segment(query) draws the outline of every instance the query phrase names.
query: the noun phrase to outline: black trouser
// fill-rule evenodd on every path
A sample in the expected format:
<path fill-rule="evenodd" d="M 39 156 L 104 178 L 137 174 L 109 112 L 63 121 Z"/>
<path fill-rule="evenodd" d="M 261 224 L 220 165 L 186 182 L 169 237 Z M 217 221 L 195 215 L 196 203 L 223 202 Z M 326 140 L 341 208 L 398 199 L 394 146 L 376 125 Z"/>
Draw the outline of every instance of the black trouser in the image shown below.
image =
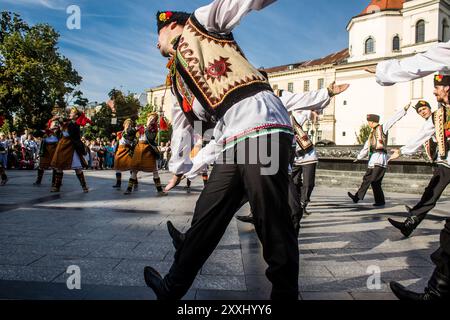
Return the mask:
<path fill-rule="evenodd" d="M 297 235 L 299 235 L 300 228 L 300 224 L 304 213 L 302 205 L 300 202 L 300 198 L 295 185 L 291 177 L 289 183 L 289 192 L 288 196 L 289 206 L 291 210 L 291 219 L 294 225 L 295 230 Z M 248 202 L 248 198 L 245 193 L 242 200 L 238 210 Z M 250 214 L 253 216 L 253 213 Z"/>
<path fill-rule="evenodd" d="M 376 204 L 385 204 L 385 198 L 384 193 L 382 187 L 382 182 L 387 169 L 377 166 L 373 168 L 369 168 L 364 176 L 362 184 L 360 188 L 356 194 L 359 200 L 364 200 L 366 193 L 371 185 L 373 191 Z"/>
<path fill-rule="evenodd" d="M 300 195 L 301 203 L 306 204 L 310 202 L 311 196 L 315 186 L 315 179 L 316 173 L 317 163 L 311 163 L 313 164 L 301 165 L 297 165 L 293 167 L 292 177 L 298 193 Z"/>
<path fill-rule="evenodd" d="M 436 266 L 434 273 L 431 278 L 429 282 L 428 287 L 433 291 L 438 293 L 442 298 L 446 299 L 450 299 L 450 219 L 447 219 L 445 226 L 441 233 L 440 238 L 440 246 L 438 250 L 431 255 L 431 259 Z"/>
<path fill-rule="evenodd" d="M 194 281 L 197 274 L 216 247 L 220 241 L 234 215 L 242 204 L 243 195 L 247 195 L 254 215 L 256 232 L 263 246 L 263 256 L 269 267 L 266 272 L 267 277 L 273 284 L 271 299 L 298 299 L 299 250 L 297 237 L 291 220 L 288 199 L 289 176 L 288 171 L 289 157 L 292 141 L 292 136 L 284 134 L 259 137 L 255 139 L 249 139 L 238 144 L 234 149 L 230 162 L 228 158 L 225 164 L 217 163 L 214 167 L 209 180 L 196 204 L 192 227 L 187 231 L 185 240 L 175 255 L 175 260 L 168 275 L 164 279 L 165 284 L 170 290 L 170 296 L 174 299 L 181 299 L 186 293 Z M 261 170 L 267 167 L 258 155 L 255 164 L 246 157 L 244 163 L 238 160 L 237 154 L 243 151 L 248 155 L 259 154 L 248 144 L 261 143 L 267 143 L 267 147 L 272 155 L 271 159 L 278 160 L 278 170 L 272 175 L 261 175 Z M 276 138 L 280 138 L 277 144 L 279 150 L 271 150 L 271 140 Z"/>
<path fill-rule="evenodd" d="M 442 165 L 438 165 L 434 170 L 433 175 L 421 199 L 417 205 L 411 210 L 411 214 L 417 216 L 420 222 L 425 218 L 428 212 L 432 210 L 450 182 L 450 168 L 446 167 Z"/>

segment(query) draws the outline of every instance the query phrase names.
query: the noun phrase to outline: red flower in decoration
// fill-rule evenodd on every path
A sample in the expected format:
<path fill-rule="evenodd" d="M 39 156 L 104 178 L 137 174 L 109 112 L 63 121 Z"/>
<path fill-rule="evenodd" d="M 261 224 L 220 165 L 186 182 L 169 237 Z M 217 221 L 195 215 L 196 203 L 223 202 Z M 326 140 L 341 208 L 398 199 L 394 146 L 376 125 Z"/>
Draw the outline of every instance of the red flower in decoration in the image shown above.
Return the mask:
<path fill-rule="evenodd" d="M 168 129 L 168 125 L 164 118 L 165 117 L 161 117 L 160 122 L 160 130 L 163 131 L 167 131 Z"/>

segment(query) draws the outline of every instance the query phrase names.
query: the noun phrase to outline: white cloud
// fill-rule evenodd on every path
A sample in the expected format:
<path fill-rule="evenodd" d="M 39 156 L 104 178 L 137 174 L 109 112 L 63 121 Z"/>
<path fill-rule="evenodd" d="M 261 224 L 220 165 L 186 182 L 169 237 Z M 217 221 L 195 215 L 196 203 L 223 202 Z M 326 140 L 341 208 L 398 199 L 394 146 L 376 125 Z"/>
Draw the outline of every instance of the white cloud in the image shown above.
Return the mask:
<path fill-rule="evenodd" d="M 30 5 L 39 6 L 43 6 L 50 9 L 55 10 L 64 10 L 66 9 L 68 5 L 67 1 L 63 0 L 1 0 L 5 2 L 17 5 L 30 6 Z"/>

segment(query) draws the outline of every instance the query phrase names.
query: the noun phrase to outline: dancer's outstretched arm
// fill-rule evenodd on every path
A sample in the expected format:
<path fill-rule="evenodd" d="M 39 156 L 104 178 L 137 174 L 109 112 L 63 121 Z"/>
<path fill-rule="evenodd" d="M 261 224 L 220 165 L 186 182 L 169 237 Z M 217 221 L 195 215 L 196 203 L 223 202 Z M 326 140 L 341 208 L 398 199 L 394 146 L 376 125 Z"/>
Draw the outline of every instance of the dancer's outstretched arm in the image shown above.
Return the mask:
<path fill-rule="evenodd" d="M 445 43 L 440 43 L 432 47 L 424 53 L 421 53 L 411 57 L 400 60 L 394 59 L 379 63 L 376 69 L 377 82 L 381 85 L 385 86 L 389 86 L 399 82 L 406 82 L 427 76 L 435 72 L 450 71 L 450 41 Z"/>
<path fill-rule="evenodd" d="M 210 4 L 200 8 L 194 12 L 195 17 L 199 22 L 202 25 L 210 32 L 214 32 L 224 34 L 230 33 L 240 22 L 243 17 L 253 10 L 261 10 L 277 0 L 215 0 Z"/>

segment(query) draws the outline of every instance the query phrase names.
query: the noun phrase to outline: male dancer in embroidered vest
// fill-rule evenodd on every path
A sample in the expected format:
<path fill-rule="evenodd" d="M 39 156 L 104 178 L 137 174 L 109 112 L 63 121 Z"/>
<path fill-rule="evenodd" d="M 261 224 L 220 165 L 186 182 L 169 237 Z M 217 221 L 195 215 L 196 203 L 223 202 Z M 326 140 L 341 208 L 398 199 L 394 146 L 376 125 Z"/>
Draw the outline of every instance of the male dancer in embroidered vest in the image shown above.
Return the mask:
<path fill-rule="evenodd" d="M 448 73 L 450 69 L 450 41 L 445 43 L 441 43 L 431 48 L 425 53 L 401 60 L 389 60 L 380 64 L 376 69 L 377 82 L 381 85 L 391 85 L 398 82 L 404 82 L 420 78 L 436 72 Z M 391 288 L 398 298 L 406 300 L 422 300 L 436 298 L 436 292 L 440 291 L 440 298 L 446 297 L 448 300 L 448 292 L 450 261 L 450 219 L 447 219 L 445 227 L 441 233 L 439 249 L 432 256 L 432 260 L 438 267 L 429 282 L 429 286 L 433 289 L 427 288 L 424 293 L 419 294 L 409 291 L 397 282 L 391 282 Z M 440 91 L 446 88 L 436 88 L 435 95 Z M 438 100 L 445 100 L 445 97 L 438 97 Z M 396 157 L 395 153 L 391 158 Z M 439 290 L 435 288 L 439 286 Z M 436 285 L 441 282 L 441 285 Z"/>
<path fill-rule="evenodd" d="M 439 74 L 435 76 L 435 87 L 434 94 L 441 105 L 439 109 L 435 112 L 428 119 L 416 138 L 412 140 L 409 144 L 394 152 L 392 159 L 398 158 L 402 154 L 410 155 L 418 151 L 425 142 L 426 144 L 428 153 L 430 158 L 434 160 L 437 166 L 434 171 L 433 176 L 420 201 L 410 212 L 411 216 L 403 224 L 390 219 L 390 223 L 400 230 L 407 238 L 411 234 L 426 217 L 429 211 L 433 209 L 443 192 L 450 182 L 450 75 Z M 391 288 L 396 295 L 403 300 L 430 300 L 439 299 L 448 300 L 450 297 L 450 219 L 447 218 L 445 228 L 441 233 L 439 249 L 432 254 L 431 258 L 436 268 L 423 294 L 419 294 L 409 291 L 397 282 L 391 282 Z"/>
<path fill-rule="evenodd" d="M 349 192 L 348 196 L 352 199 L 354 203 L 364 200 L 366 193 L 371 185 L 375 200 L 374 207 L 385 206 L 385 198 L 382 186 L 382 181 L 384 177 L 388 163 L 387 149 L 388 141 L 388 133 L 391 128 L 407 114 L 410 104 L 400 110 L 389 120 L 385 124 L 380 124 L 380 116 L 371 114 L 367 116 L 368 125 L 372 129 L 368 140 L 359 154 L 355 162 L 359 161 L 369 156 L 368 170 L 363 178 L 363 181 L 357 193 L 353 194 Z"/>
<path fill-rule="evenodd" d="M 126 119 L 123 125 L 123 131 L 117 133 L 116 149 L 114 161 L 114 169 L 116 172 L 116 185 L 112 186 L 115 188 L 120 189 L 122 184 L 122 172 L 127 171 L 131 171 L 131 165 L 134 149 L 136 145 L 136 131 L 134 127 L 133 119 Z"/>
<path fill-rule="evenodd" d="M 155 113 L 151 113 L 148 117 L 146 125 L 140 127 L 137 133 L 138 143 L 133 153 L 131 164 L 132 175 L 129 182 L 128 187 L 125 193 L 127 195 L 131 194 L 137 179 L 137 174 L 139 171 L 144 172 L 149 172 L 153 174 L 153 179 L 157 190 L 158 196 L 166 196 L 167 194 L 163 190 L 157 167 L 157 161 L 160 156 L 156 140 L 158 133 L 158 128 L 157 124 L 158 120 L 158 115 Z"/>
<path fill-rule="evenodd" d="M 83 172 L 83 168 L 87 168 L 87 164 L 84 157 L 87 154 L 85 146 L 81 140 L 81 133 L 80 126 L 85 126 L 86 124 L 91 122 L 85 115 L 76 108 L 72 108 L 69 115 L 69 119 L 62 124 L 62 137 L 58 144 L 51 163 L 51 167 L 57 171 L 56 174 L 55 184 L 51 191 L 54 192 L 59 192 L 62 184 L 63 174 L 63 170 L 75 170 L 77 177 L 79 180 L 84 193 L 88 193 L 89 192 Z"/>
<path fill-rule="evenodd" d="M 414 209 L 406 205 L 405 208 L 411 216 L 406 221 L 402 223 L 397 221 L 390 218 L 388 219 L 391 224 L 395 227 L 400 230 L 405 237 L 409 237 L 418 226 L 420 222 L 419 223 L 419 218 L 412 216 L 411 211 Z M 433 121 L 433 113 L 430 105 L 428 102 L 421 100 L 416 104 L 415 109 L 419 115 L 427 121 Z M 422 145 L 425 149 L 428 158 L 431 163 L 435 164 L 437 157 L 437 144 L 434 136 Z M 394 160 L 401 156 L 402 151 L 398 149 L 393 151 L 390 161 Z M 416 140 L 421 138 L 423 131 L 423 127 L 419 134 L 417 138 L 407 145 L 411 146 L 415 145 L 419 142 Z M 432 191 L 435 186 L 431 186 L 431 181 L 430 183 L 430 187 L 426 189 L 425 193 L 423 197 L 426 203 L 425 195 L 430 195 L 430 192 L 426 192 L 428 191 Z M 414 153 L 416 152 L 409 147 L 404 147 L 402 152 L 407 152 L 411 151 Z M 422 200 L 418 205 L 423 206 Z M 438 172 L 434 169 L 435 174 L 438 175 Z M 428 126 L 424 123 L 424 127 Z M 436 179 L 433 180 L 436 182 Z"/>
<path fill-rule="evenodd" d="M 405 237 L 409 237 L 434 207 L 450 181 L 450 161 L 448 155 L 450 144 L 450 113 L 449 106 L 445 98 L 446 93 L 445 88 L 450 86 L 450 76 L 437 75 L 435 81 L 435 94 L 441 106 L 438 110 L 432 113 L 428 106 L 429 113 L 423 112 L 430 115 L 418 135 L 405 146 L 399 150 L 395 150 L 391 159 L 395 159 L 403 155 L 410 155 L 415 153 L 423 146 L 425 146 L 426 153 L 431 162 L 435 164 L 433 176 L 421 199 L 414 208 L 407 208 L 411 216 L 402 223 L 389 218 L 390 223 L 395 227 L 400 230 Z"/>
<path fill-rule="evenodd" d="M 185 240 L 177 251 L 173 265 L 164 279 L 151 266 L 144 269 L 145 282 L 155 291 L 158 299 L 181 299 L 191 286 L 197 274 L 216 247 L 239 206 L 243 194 L 247 194 L 255 215 L 256 229 L 263 246 L 269 268 L 266 273 L 273 286 L 271 298 L 298 300 L 299 251 L 297 238 L 290 217 L 288 194 L 289 178 L 288 174 L 289 152 L 294 138 L 288 114 L 281 102 L 273 93 L 267 80 L 247 61 L 234 40 L 231 31 L 250 10 L 259 10 L 271 4 L 274 0 L 217 0 L 208 5 L 198 9 L 192 15 L 175 12 L 158 13 L 159 48 L 163 56 L 170 57 L 170 84 L 180 106 L 173 112 L 185 114 L 174 118 L 174 127 L 177 132 L 182 128 L 192 135 L 196 121 L 202 121 L 210 128 L 214 127 L 216 145 L 221 146 L 223 158 L 215 164 L 209 180 L 196 205 L 192 227 L 187 231 Z M 268 170 L 268 163 L 264 163 L 262 153 L 271 154 L 270 161 L 275 167 Z M 192 168 L 192 161 L 180 165 L 182 175 Z M 256 158 L 249 160 L 249 149 Z"/>
<path fill-rule="evenodd" d="M 52 187 L 55 187 L 57 174 L 56 170 L 51 168 L 51 163 L 57 147 L 58 143 L 61 138 L 61 131 L 60 116 L 55 116 L 48 121 L 47 128 L 45 131 L 38 132 L 33 135 L 36 137 L 41 137 L 42 140 L 39 153 L 40 157 L 37 180 L 34 185 L 38 186 L 41 185 L 45 170 L 52 169 Z"/>

